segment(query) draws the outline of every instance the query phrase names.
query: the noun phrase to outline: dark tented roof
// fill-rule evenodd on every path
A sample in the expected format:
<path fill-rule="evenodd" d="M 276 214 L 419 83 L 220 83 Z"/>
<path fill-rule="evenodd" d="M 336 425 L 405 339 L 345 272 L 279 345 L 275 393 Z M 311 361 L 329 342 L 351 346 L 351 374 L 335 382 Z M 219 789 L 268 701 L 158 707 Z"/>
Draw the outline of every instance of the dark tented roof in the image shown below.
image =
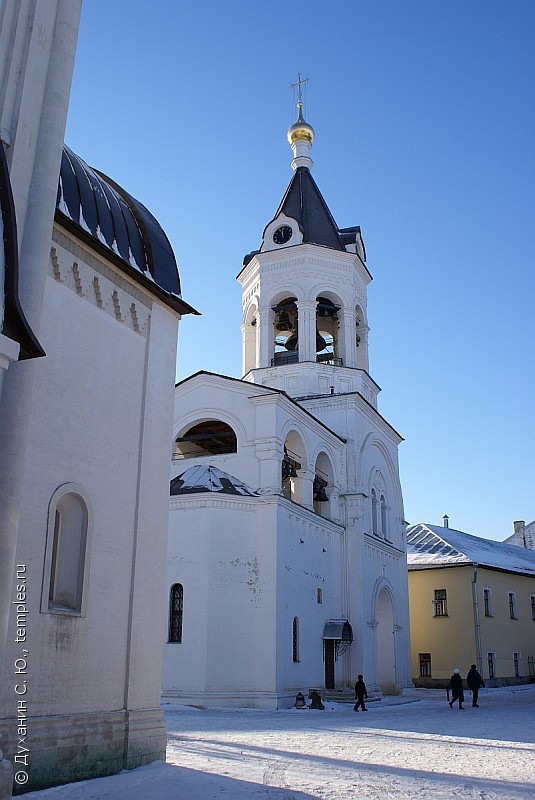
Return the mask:
<path fill-rule="evenodd" d="M 348 241 L 343 242 L 337 225 L 308 168 L 300 166 L 295 172 L 276 213 L 275 218 L 281 213 L 296 220 L 300 227 L 303 237 L 303 242 L 326 246 L 338 250 L 345 250 L 345 245 Z"/>
<path fill-rule="evenodd" d="M 98 249 L 105 248 L 114 260 L 120 259 L 131 275 L 142 276 L 142 282 L 177 300 L 176 306 L 181 313 L 198 313 L 181 299 L 179 274 L 174 254 L 166 235 L 158 222 L 146 207 L 105 175 L 90 167 L 69 148 L 64 145 L 62 159 L 56 206 L 61 215 L 76 226 L 85 236 L 89 235 Z"/>
<path fill-rule="evenodd" d="M 173 496 L 204 492 L 208 492 L 257 497 L 257 493 L 237 478 L 211 465 L 206 466 L 195 465 L 174 479 L 170 483 L 170 495 Z"/>
<path fill-rule="evenodd" d="M 323 246 L 342 251 L 346 251 L 346 247 L 356 242 L 360 226 L 339 229 L 319 189 L 307 167 L 298 167 L 293 176 L 273 219 L 282 214 L 296 220 L 303 236 L 303 242 Z M 245 256 L 243 260 L 244 267 L 260 251 L 255 250 Z"/>

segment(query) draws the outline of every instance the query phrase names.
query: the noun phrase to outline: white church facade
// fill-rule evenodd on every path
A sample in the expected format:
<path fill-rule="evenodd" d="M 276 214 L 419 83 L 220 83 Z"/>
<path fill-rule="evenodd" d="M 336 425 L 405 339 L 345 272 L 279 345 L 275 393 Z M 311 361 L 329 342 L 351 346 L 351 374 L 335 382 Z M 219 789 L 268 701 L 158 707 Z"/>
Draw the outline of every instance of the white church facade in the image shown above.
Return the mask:
<path fill-rule="evenodd" d="M 339 229 L 312 177 L 310 151 L 315 132 L 303 119 L 301 102 L 298 120 L 287 133 L 293 152 L 293 177 L 273 219 L 266 225 L 260 248 L 246 256 L 238 279 L 242 287 L 243 379 L 199 371 L 176 386 L 168 554 L 168 617 L 165 633 L 162 691 L 164 702 L 269 708 L 292 706 L 296 693 L 314 687 L 334 694 L 348 692 L 361 672 L 373 693 L 394 692 L 411 683 L 407 574 L 403 506 L 398 466 L 398 446 L 403 439 L 378 411 L 378 386 L 368 372 L 367 286 L 371 280 L 359 227 Z"/>
<path fill-rule="evenodd" d="M 137 199 L 75 155 L 63 142 L 80 12 L 81 0 L 48 0 L 34 4 L 7 0 L 0 7 L 0 78 L 2 155 L 1 192 L 4 233 L 1 348 L 0 451 L 0 800 L 22 791 L 115 772 L 165 758 L 166 732 L 160 702 L 161 631 L 165 602 L 162 576 L 165 568 L 168 515 L 168 445 L 172 430 L 177 331 L 181 315 L 195 311 L 181 299 L 179 275 L 171 246 L 157 221 Z"/>

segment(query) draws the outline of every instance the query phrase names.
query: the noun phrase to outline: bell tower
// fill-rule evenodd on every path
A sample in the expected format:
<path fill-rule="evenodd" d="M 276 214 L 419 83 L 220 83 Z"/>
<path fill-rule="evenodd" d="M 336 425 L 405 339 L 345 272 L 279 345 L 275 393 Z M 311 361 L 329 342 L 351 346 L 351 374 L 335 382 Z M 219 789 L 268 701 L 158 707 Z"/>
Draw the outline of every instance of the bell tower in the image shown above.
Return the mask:
<path fill-rule="evenodd" d="M 265 227 L 260 248 L 246 255 L 238 279 L 242 287 L 242 347 L 244 380 L 284 390 L 292 397 L 306 397 L 358 391 L 376 408 L 379 389 L 369 374 L 367 308 L 367 286 L 372 279 L 365 263 L 365 250 L 359 226 L 339 228 L 311 174 L 313 163 L 310 154 L 314 139 L 314 129 L 304 120 L 301 87 L 304 82 L 298 74 L 298 120 L 288 129 L 288 140 L 293 152 L 291 164 L 294 173 L 274 217 Z"/>

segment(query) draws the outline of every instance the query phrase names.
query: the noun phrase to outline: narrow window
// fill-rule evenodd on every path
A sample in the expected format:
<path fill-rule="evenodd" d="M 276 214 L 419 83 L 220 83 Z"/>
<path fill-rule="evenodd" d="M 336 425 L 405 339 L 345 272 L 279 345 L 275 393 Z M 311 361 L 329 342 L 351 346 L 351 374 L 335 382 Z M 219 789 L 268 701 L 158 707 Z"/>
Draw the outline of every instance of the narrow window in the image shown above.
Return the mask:
<path fill-rule="evenodd" d="M 293 621 L 292 632 L 292 646 L 293 662 L 299 662 L 299 621 L 297 617 L 294 617 Z"/>
<path fill-rule="evenodd" d="M 509 614 L 511 619 L 517 619 L 516 612 L 516 597 L 515 592 L 510 591 L 508 594 L 509 610 Z"/>
<path fill-rule="evenodd" d="M 73 493 L 67 493 L 61 497 L 55 509 L 48 601 L 48 610 L 80 613 L 82 605 L 82 595 L 85 568 L 87 533 L 87 509 L 81 497 Z"/>
<path fill-rule="evenodd" d="M 514 668 L 514 675 L 516 678 L 520 677 L 520 653 L 518 652 L 514 652 L 513 654 Z"/>
<path fill-rule="evenodd" d="M 431 653 L 419 653 L 419 671 L 420 677 L 431 677 Z"/>
<path fill-rule="evenodd" d="M 322 604 L 322 588 L 317 588 L 316 593 L 317 604 Z"/>
<path fill-rule="evenodd" d="M 445 589 L 441 589 L 439 590 L 434 590 L 434 606 L 435 610 L 434 615 L 437 617 L 443 617 L 448 616 L 447 607 L 447 593 Z"/>
<path fill-rule="evenodd" d="M 491 679 L 495 678 L 495 656 L 494 652 L 487 652 L 487 659 L 489 675 Z"/>
<path fill-rule="evenodd" d="M 377 508 L 377 496 L 374 488 L 371 490 L 372 504 L 372 531 L 374 535 L 377 535 L 378 527 L 378 522 L 377 515 L 378 517 Z"/>
<path fill-rule="evenodd" d="M 487 618 L 492 616 L 491 592 L 490 588 L 486 588 L 482 591 L 484 591 L 484 613 Z"/>
<path fill-rule="evenodd" d="M 169 608 L 169 636 L 168 641 L 171 643 L 182 643 L 183 605 L 183 588 L 182 584 L 175 584 L 171 586 Z"/>
<path fill-rule="evenodd" d="M 531 602 L 531 617 L 534 622 L 535 620 L 535 594 L 530 596 L 530 598 Z"/>
<path fill-rule="evenodd" d="M 387 526 L 386 501 L 384 496 L 382 495 L 380 499 L 381 519 L 381 532 L 383 537 L 387 539 Z"/>

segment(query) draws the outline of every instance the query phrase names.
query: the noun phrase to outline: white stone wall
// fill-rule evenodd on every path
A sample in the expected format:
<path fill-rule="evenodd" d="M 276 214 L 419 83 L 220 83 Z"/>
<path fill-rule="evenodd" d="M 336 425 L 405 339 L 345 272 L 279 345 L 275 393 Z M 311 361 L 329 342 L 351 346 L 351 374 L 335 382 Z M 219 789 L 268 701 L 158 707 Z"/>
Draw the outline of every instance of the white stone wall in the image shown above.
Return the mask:
<path fill-rule="evenodd" d="M 84 766 L 83 747 L 69 759 L 57 753 L 62 744 L 70 746 L 69 731 L 75 723 L 87 736 L 105 772 L 165 757 L 165 732 L 159 707 L 162 628 L 165 611 L 165 568 L 168 515 L 168 472 L 166 460 L 172 425 L 173 384 L 178 316 L 95 254 L 84 250 L 61 229 L 56 229 L 46 285 L 40 338 L 48 356 L 36 363 L 36 389 L 28 425 L 30 442 L 24 478 L 25 500 L 22 508 L 16 564 L 26 564 L 28 619 L 28 712 L 34 732 L 32 786 L 46 780 L 56 766 L 53 781 L 94 773 L 95 767 Z M 49 501 L 56 490 L 66 482 L 79 485 L 91 511 L 91 538 L 86 565 L 88 573 L 82 615 L 59 614 L 41 610 L 42 595 L 46 602 L 47 586 L 43 584 Z M 16 697 L 10 680 L 2 685 L 2 708 L 14 716 Z M 13 662 L 18 652 L 11 618 L 7 663 Z M 13 719 L 1 724 L 12 747 Z M 43 721 L 57 714 L 57 723 Z"/>

